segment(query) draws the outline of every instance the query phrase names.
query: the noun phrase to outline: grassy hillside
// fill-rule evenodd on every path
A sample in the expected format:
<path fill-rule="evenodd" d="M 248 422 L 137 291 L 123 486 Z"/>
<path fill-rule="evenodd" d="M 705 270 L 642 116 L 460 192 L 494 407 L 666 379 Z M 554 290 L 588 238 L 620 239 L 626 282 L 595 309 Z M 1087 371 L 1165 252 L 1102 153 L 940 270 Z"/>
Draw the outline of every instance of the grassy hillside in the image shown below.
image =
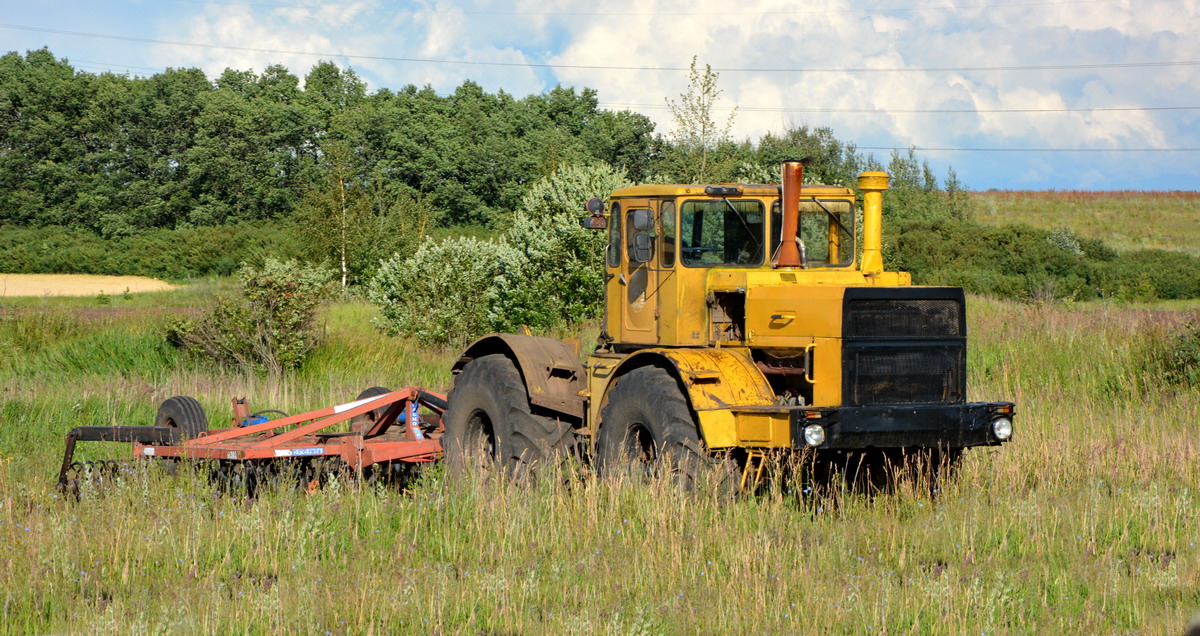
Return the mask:
<path fill-rule="evenodd" d="M 296 411 L 345 400 L 366 386 L 414 384 L 445 390 L 455 351 L 421 349 L 380 335 L 366 325 L 374 310 L 357 302 L 333 306 L 326 314 L 326 342 L 297 375 L 275 379 L 221 372 L 182 359 L 162 342 L 160 328 L 171 314 L 196 306 L 203 294 L 182 290 L 129 301 L 141 310 L 88 306 L 88 299 L 35 299 L 0 317 L 0 595 L 3 633 L 87 632 L 546 633 L 1177 633 L 1200 604 L 1200 392 L 1165 385 L 1144 367 L 1146 348 L 1197 318 L 1195 303 L 1170 307 L 1036 306 L 973 298 L 969 306 L 971 399 L 1014 399 L 1019 406 L 1015 441 L 1003 448 L 969 451 L 959 474 L 932 496 L 910 485 L 875 499 L 853 494 L 815 495 L 794 483 L 729 504 L 656 486 L 615 485 L 586 478 L 567 487 L 449 483 L 434 469 L 407 493 L 343 483 L 309 496 L 292 488 L 269 492 L 253 502 L 221 494 L 202 478 L 131 467 L 122 483 L 74 502 L 61 500 L 52 486 L 66 430 L 83 423 L 148 423 L 161 399 L 178 394 L 196 395 L 215 423 L 227 416 L 230 395 L 248 395 L 255 406 Z M 87 457 L 123 457 L 125 447 L 91 445 Z"/>
<path fill-rule="evenodd" d="M 1158 248 L 1183 251 L 1200 257 L 1200 191 L 1149 192 L 1133 191 L 990 191 L 971 193 L 976 205 L 975 219 L 991 225 L 1022 223 L 1049 230 L 1067 227 L 1083 237 L 1101 239 L 1111 247 L 1118 249 Z"/>

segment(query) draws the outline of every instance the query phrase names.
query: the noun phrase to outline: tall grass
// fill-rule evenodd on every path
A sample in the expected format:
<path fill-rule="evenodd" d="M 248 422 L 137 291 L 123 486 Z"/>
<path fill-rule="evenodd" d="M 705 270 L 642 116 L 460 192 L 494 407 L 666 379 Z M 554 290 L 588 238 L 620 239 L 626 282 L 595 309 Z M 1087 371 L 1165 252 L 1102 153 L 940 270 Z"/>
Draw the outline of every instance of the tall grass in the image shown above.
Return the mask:
<path fill-rule="evenodd" d="M 225 494 L 201 472 L 170 476 L 139 463 L 127 468 L 120 481 L 66 502 L 52 488 L 65 430 L 82 423 L 148 423 L 159 400 L 174 394 L 197 395 L 215 422 L 227 416 L 230 395 L 249 395 L 255 406 L 297 411 L 351 398 L 366 386 L 416 384 L 444 390 L 456 351 L 426 351 L 366 328 L 372 309 L 350 302 L 328 309 L 324 344 L 297 374 L 279 379 L 220 372 L 158 349 L 159 318 L 152 314 L 99 323 L 48 320 L 30 325 L 28 314 L 0 320 L 0 341 L 19 350 L 0 366 L 0 598 L 4 633 L 58 632 L 551 633 L 1177 633 L 1200 606 L 1200 393 L 1146 377 L 1145 351 L 1195 314 L 1104 306 L 1032 306 L 975 298 L 969 304 L 971 399 L 1009 398 L 1019 402 L 1015 441 L 1001 448 L 968 451 L 958 474 L 932 493 L 909 484 L 873 498 L 851 493 L 813 494 L 787 482 L 732 503 L 701 494 L 681 494 L 661 483 L 615 484 L 584 477 L 563 485 L 449 480 L 432 467 L 407 491 L 338 481 L 311 495 L 292 488 L 269 489 L 252 501 Z M 123 457 L 126 447 L 91 445 L 89 457 Z M 136 362 L 114 362 L 117 349 Z"/>
<path fill-rule="evenodd" d="M 971 193 L 977 208 L 975 218 L 981 222 L 995 225 L 1021 223 L 1048 230 L 1066 227 L 1087 238 L 1101 239 L 1109 246 L 1122 250 L 1155 248 L 1177 250 L 1200 257 L 1200 192 L 1190 191 L 1153 192 L 1123 191 L 991 191 Z"/>

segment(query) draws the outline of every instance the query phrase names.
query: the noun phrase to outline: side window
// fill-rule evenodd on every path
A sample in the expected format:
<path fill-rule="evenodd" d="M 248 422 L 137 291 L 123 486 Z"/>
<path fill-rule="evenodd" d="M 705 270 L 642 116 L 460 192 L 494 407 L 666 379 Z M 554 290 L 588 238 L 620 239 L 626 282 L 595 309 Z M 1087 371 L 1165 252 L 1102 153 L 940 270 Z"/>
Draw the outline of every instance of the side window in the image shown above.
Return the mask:
<path fill-rule="evenodd" d="M 622 222 L 621 207 L 619 203 L 613 202 L 611 208 L 611 212 L 609 222 L 609 238 L 607 252 L 607 263 L 609 267 L 619 267 L 622 247 Z"/>
<path fill-rule="evenodd" d="M 661 204 L 660 211 L 662 233 L 661 244 L 661 265 L 664 267 L 670 267 L 674 265 L 675 261 L 675 225 L 676 221 L 675 212 L 675 205 L 673 201 L 666 201 Z"/>
<path fill-rule="evenodd" d="M 777 261 L 779 246 L 781 242 L 782 228 L 782 215 L 780 202 L 777 199 L 773 204 L 771 209 L 770 226 L 770 248 L 769 255 L 773 263 Z"/>

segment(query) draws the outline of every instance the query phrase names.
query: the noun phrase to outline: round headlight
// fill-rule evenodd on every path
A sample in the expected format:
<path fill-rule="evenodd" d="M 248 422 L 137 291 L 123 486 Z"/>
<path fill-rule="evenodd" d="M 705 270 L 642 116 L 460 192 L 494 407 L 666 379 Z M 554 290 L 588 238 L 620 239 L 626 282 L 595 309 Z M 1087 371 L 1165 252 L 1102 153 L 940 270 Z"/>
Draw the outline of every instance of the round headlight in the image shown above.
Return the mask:
<path fill-rule="evenodd" d="M 825 432 L 822 426 L 816 424 L 812 424 L 805 427 L 803 432 L 805 441 L 808 445 L 814 447 L 819 446 L 825 442 Z"/>
<path fill-rule="evenodd" d="M 999 441 L 1006 441 L 1011 438 L 1013 430 L 1013 425 L 1011 420 L 1006 417 L 1001 417 L 992 421 L 992 432 L 994 437 Z"/>

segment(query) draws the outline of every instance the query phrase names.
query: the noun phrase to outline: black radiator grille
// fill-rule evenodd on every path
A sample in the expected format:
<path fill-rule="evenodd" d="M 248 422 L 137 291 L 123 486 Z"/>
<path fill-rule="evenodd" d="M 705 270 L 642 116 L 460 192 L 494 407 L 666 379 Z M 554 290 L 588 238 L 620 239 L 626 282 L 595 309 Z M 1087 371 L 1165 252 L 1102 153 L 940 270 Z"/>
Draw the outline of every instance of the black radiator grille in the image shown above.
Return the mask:
<path fill-rule="evenodd" d="M 847 348 L 845 359 L 849 402 L 857 405 L 914 403 L 918 404 L 959 403 L 963 401 L 964 351 L 962 346 L 867 346 Z"/>
<path fill-rule="evenodd" d="M 959 337 L 964 335 L 961 305 L 957 299 L 947 298 L 927 299 L 848 299 L 844 334 L 853 337 L 882 338 L 924 338 Z"/>

